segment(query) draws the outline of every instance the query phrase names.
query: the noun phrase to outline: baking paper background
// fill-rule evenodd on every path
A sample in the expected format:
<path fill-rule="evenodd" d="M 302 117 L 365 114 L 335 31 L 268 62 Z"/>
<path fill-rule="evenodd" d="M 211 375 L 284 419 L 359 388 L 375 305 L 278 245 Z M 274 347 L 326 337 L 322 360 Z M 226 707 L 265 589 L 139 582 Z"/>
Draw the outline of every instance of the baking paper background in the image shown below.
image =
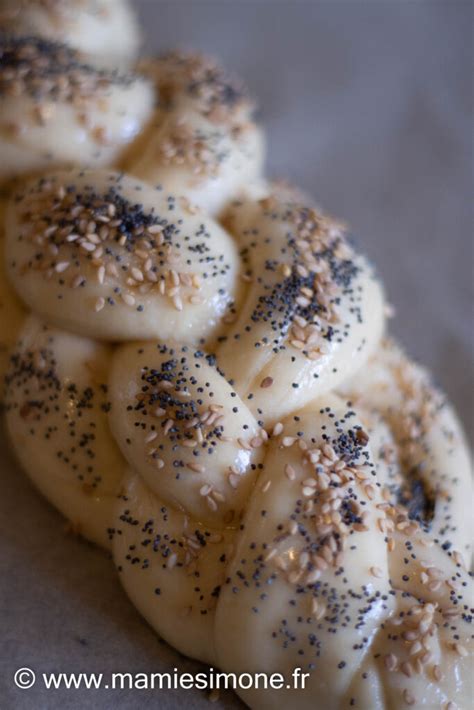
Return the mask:
<path fill-rule="evenodd" d="M 377 264 L 397 313 L 391 327 L 412 354 L 427 364 L 455 404 L 468 431 L 472 425 L 471 305 L 472 301 L 472 149 L 470 140 L 472 115 L 472 6 L 470 2 L 393 1 L 361 2 L 237 1 L 195 2 L 146 0 L 134 3 L 142 16 L 147 50 L 194 47 L 219 56 L 226 65 L 242 75 L 259 101 L 268 137 L 268 169 L 273 176 L 287 178 L 314 194 L 324 208 L 350 222 L 361 246 Z M 12 677 L 17 667 L 28 666 L 38 672 L 150 672 L 200 669 L 160 641 L 125 598 L 111 563 L 101 551 L 64 534 L 64 521 L 35 491 L 13 461 L 3 438 L 0 506 L 0 707 L 10 709 L 93 708 L 209 707 L 205 694 L 198 691 L 43 690 L 40 681 L 32 690 L 15 690 Z M 234 695 L 226 692 L 219 703 L 229 708 L 241 705 Z"/>

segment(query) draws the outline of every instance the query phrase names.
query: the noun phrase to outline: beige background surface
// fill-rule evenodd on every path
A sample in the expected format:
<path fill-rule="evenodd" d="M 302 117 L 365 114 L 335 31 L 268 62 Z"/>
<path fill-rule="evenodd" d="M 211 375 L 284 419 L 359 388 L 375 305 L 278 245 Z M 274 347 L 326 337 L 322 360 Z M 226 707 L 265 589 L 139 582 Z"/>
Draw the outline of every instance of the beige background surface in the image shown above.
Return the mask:
<path fill-rule="evenodd" d="M 472 94 L 470 68 L 473 58 L 471 34 L 472 3 L 456 1 L 313 2 L 258 0 L 199 2 L 143 0 L 135 3 L 144 19 L 149 50 L 192 46 L 215 54 L 244 77 L 261 104 L 261 117 L 268 130 L 270 173 L 289 178 L 315 195 L 323 207 L 350 222 L 361 246 L 376 262 L 398 313 L 392 327 L 411 353 L 428 364 L 457 407 L 467 429 L 472 429 L 472 340 L 471 336 L 472 270 Z M 45 708 L 125 708 L 172 707 L 179 703 L 204 708 L 208 704 L 203 693 L 187 691 L 46 691 L 38 686 L 26 691 L 14 690 L 12 675 L 19 666 L 28 666 L 37 671 L 142 672 L 198 668 L 158 641 L 120 590 L 111 563 L 96 549 L 63 535 L 63 520 L 39 497 L 5 452 L 0 501 L 0 707 L 39 710 Z M 239 703 L 230 693 L 221 701 L 228 707 Z"/>

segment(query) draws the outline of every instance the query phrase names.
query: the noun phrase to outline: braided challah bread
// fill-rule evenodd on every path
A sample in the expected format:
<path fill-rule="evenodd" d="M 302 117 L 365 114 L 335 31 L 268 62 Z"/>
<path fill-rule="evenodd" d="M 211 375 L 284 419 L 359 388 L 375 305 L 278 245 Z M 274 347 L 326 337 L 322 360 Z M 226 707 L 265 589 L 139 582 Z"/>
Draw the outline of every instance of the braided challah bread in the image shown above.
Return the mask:
<path fill-rule="evenodd" d="M 383 441 L 380 456 L 390 463 L 392 472 L 384 483 L 390 494 L 390 500 L 402 502 L 408 510 L 409 517 L 420 522 L 429 522 L 430 532 L 445 550 L 454 549 L 460 551 L 469 562 L 472 552 L 473 522 L 466 504 L 470 489 L 470 469 L 467 448 L 460 425 L 452 409 L 440 392 L 432 386 L 428 373 L 420 366 L 410 361 L 393 341 L 385 339 L 370 359 L 366 368 L 343 384 L 339 392 L 350 399 L 363 416 L 367 417 L 369 429 L 379 427 L 381 419 L 388 425 L 395 441 L 386 449 Z M 408 480 L 404 480 L 404 473 L 409 472 Z M 374 414 L 376 419 L 371 423 Z"/>
<path fill-rule="evenodd" d="M 0 182 L 48 168 L 76 165 L 102 166 L 117 162 L 151 116 L 154 102 L 154 94 L 151 84 L 141 77 L 133 73 L 101 68 L 91 63 L 81 54 L 67 45 L 37 36 L 0 34 L 0 148 L 2 159 L 0 166 Z"/>
<path fill-rule="evenodd" d="M 212 215 L 220 212 L 231 198 L 239 194 L 262 194 L 266 191 L 261 179 L 264 149 L 262 132 L 253 119 L 254 104 L 240 83 L 228 75 L 212 60 L 201 55 L 173 52 L 157 60 L 143 63 L 142 69 L 154 82 L 160 99 L 151 128 L 145 135 L 137 156 L 132 153 L 126 167 L 131 173 L 148 182 L 165 185 L 167 189 L 186 195 L 192 203 L 200 206 Z"/>
<path fill-rule="evenodd" d="M 212 219 L 188 207 L 183 199 L 118 173 L 81 171 L 51 174 L 29 184 L 15 196 L 6 216 L 6 254 L 12 280 L 25 301 L 40 314 L 56 325 L 93 337 L 115 340 L 161 337 L 196 343 L 213 334 L 234 296 L 239 266 L 237 249 L 231 237 Z"/>
<path fill-rule="evenodd" d="M 21 463 L 36 486 L 72 523 L 75 529 L 89 539 L 104 546 L 108 544 L 108 534 L 103 522 L 111 520 L 115 499 L 119 492 L 125 465 L 108 427 L 107 371 L 111 354 L 109 346 L 48 326 L 35 317 L 29 317 L 21 330 L 6 379 L 6 394 L 7 422 L 11 440 Z"/>
<path fill-rule="evenodd" d="M 72 49 L 77 50 L 90 59 L 92 63 L 113 68 L 120 66 L 126 67 L 137 57 L 140 41 L 140 32 L 128 2 L 121 0 L 0 0 L 0 21 L 5 32 L 13 34 L 34 35 L 49 40 L 65 43 Z"/>
<path fill-rule="evenodd" d="M 381 287 L 367 261 L 350 246 L 343 227 L 312 207 L 297 201 L 278 189 L 267 198 L 234 203 L 225 216 L 226 223 L 235 236 L 240 248 L 244 280 L 249 283 L 248 293 L 240 310 L 232 313 L 229 320 L 234 321 L 218 348 L 219 364 L 254 411 L 263 413 L 266 421 L 278 419 L 332 389 L 352 372 L 358 370 L 379 341 L 383 329 L 384 305 Z"/>
<path fill-rule="evenodd" d="M 303 688 L 238 690 L 249 707 L 402 709 L 409 706 L 450 709 L 467 707 L 472 643 L 471 518 L 472 489 L 468 450 L 454 412 L 426 374 L 385 333 L 386 307 L 383 289 L 369 262 L 359 253 L 345 226 L 324 214 L 307 196 L 289 187 L 267 182 L 262 174 L 263 136 L 253 117 L 254 106 L 242 86 L 205 56 L 174 52 L 139 64 L 135 72 L 114 70 L 134 57 L 137 34 L 126 3 L 101 0 L 68 3 L 31 1 L 20 4 L 1 2 L 5 22 L 0 55 L 0 120 L 1 176 L 9 201 L 1 213 L 6 276 L 0 282 L 2 363 L 10 346 L 4 402 L 9 439 L 27 475 L 81 535 L 111 551 L 125 592 L 153 628 L 180 652 L 232 673 L 282 673 L 288 683 L 296 666 L 307 676 Z M 119 26 L 124 42 L 115 46 Z"/>

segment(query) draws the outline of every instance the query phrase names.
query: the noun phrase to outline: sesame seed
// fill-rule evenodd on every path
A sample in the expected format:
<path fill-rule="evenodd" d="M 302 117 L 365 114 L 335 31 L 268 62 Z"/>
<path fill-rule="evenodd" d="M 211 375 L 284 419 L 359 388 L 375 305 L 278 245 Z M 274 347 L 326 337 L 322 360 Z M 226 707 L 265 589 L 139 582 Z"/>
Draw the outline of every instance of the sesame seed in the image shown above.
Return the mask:
<path fill-rule="evenodd" d="M 306 584 L 311 585 L 309 584 L 314 584 L 321 576 L 321 572 L 319 569 L 315 569 L 308 573 L 305 580 Z"/>
<path fill-rule="evenodd" d="M 168 419 L 167 419 L 163 428 L 163 432 L 165 436 L 168 434 L 173 427 L 174 425 L 174 420 L 170 418 Z"/>
<path fill-rule="evenodd" d="M 392 653 L 387 655 L 384 658 L 384 664 L 388 671 L 392 672 L 396 670 L 398 664 L 398 660 L 397 656 Z"/>
<path fill-rule="evenodd" d="M 373 565 L 370 569 L 370 572 L 372 576 L 378 578 L 382 578 L 383 576 L 383 571 L 381 568 L 374 566 Z"/>
<path fill-rule="evenodd" d="M 221 502 L 225 502 L 225 496 L 220 492 L 216 490 L 212 490 L 210 494 L 216 501 Z"/>
<path fill-rule="evenodd" d="M 469 655 L 467 650 L 464 646 L 457 642 L 453 644 L 453 649 L 458 655 L 462 657 L 466 657 Z"/>
<path fill-rule="evenodd" d="M 177 555 L 176 553 L 172 553 L 169 557 L 166 565 L 168 569 L 171 569 L 175 567 L 177 560 Z"/>
<path fill-rule="evenodd" d="M 218 506 L 214 499 L 210 496 L 207 496 L 206 499 L 207 504 L 210 509 L 214 512 L 217 511 Z"/>
<path fill-rule="evenodd" d="M 228 481 L 232 488 L 236 489 L 238 486 L 240 481 L 240 477 L 234 473 L 230 473 L 228 476 Z"/>
<path fill-rule="evenodd" d="M 422 645 L 419 641 L 415 641 L 412 645 L 409 651 L 409 655 L 412 656 L 418 654 L 423 649 Z"/>
<path fill-rule="evenodd" d="M 294 468 L 289 464 L 285 464 L 285 474 L 287 478 L 291 481 L 295 480 L 296 476 L 296 472 Z"/>
<path fill-rule="evenodd" d="M 126 293 L 121 293 L 121 297 L 125 304 L 129 306 L 134 306 L 136 302 L 135 298 L 130 294 Z"/>
<path fill-rule="evenodd" d="M 280 422 L 279 422 L 275 424 L 272 431 L 272 436 L 274 436 L 275 437 L 280 435 L 283 431 L 283 424 Z"/>
<path fill-rule="evenodd" d="M 195 295 L 191 295 L 188 300 L 189 302 L 190 303 L 194 305 L 199 305 L 204 303 L 204 299 L 202 297 Z"/>
<path fill-rule="evenodd" d="M 176 310 L 181 311 L 183 310 L 183 303 L 181 298 L 179 295 L 175 295 L 172 300 L 173 302 L 173 304 Z"/>
<path fill-rule="evenodd" d="M 205 472 L 205 468 L 203 465 L 195 463 L 196 462 L 187 462 L 187 467 L 192 471 L 200 474 Z"/>
<path fill-rule="evenodd" d="M 410 662 L 406 661 L 402 663 L 401 662 L 400 668 L 401 672 L 405 674 L 408 678 L 413 676 L 413 668 Z"/>

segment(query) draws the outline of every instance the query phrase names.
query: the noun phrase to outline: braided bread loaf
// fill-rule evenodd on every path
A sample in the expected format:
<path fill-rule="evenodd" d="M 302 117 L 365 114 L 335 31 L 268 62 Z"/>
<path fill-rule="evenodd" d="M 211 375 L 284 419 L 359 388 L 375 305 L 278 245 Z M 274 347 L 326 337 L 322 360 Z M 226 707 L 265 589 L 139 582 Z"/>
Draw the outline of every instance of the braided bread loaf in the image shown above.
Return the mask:
<path fill-rule="evenodd" d="M 211 214 L 219 213 L 236 193 L 250 192 L 255 195 L 259 191 L 264 195 L 265 189 L 261 182 L 264 149 L 262 132 L 253 119 L 254 105 L 240 82 L 226 74 L 214 61 L 200 55 L 172 52 L 155 61 L 143 62 L 142 69 L 154 82 L 160 99 L 150 130 L 144 137 L 146 149 L 132 155 L 125 167 L 133 174 L 153 184 L 164 183 L 167 189 L 187 196 L 192 203 L 201 207 Z"/>
<path fill-rule="evenodd" d="M 15 292 L 2 280 L 5 346 L 14 342 L 5 379 L 5 412 L 10 440 L 22 465 L 35 484 L 83 536 L 112 551 L 120 578 L 132 602 L 159 634 L 182 653 L 230 672 L 281 672 L 287 680 L 296 666 L 308 674 L 304 689 L 239 690 L 249 707 L 345 708 L 468 707 L 472 609 L 471 556 L 471 476 L 466 444 L 455 414 L 423 369 L 411 362 L 385 332 L 386 309 L 382 285 L 341 224 L 323 214 L 310 199 L 289 188 L 267 183 L 262 176 L 263 139 L 244 91 L 213 62 L 200 56 L 172 53 L 139 67 L 149 79 L 110 70 L 110 62 L 128 61 L 136 48 L 134 28 L 119 57 L 114 51 L 114 30 L 97 23 L 88 43 L 82 35 L 102 7 L 123 23 L 129 15 L 126 3 L 56 2 L 28 2 L 26 11 L 10 14 L 0 62 L 1 133 L 6 159 L 2 169 L 9 197 L 3 222 L 6 271 Z M 26 116 L 20 132 L 5 130 L 12 116 Z M 113 136 L 111 143 L 99 139 L 98 127 Z"/>
<path fill-rule="evenodd" d="M 0 0 L 0 20 L 3 30 L 8 33 L 29 36 L 33 35 L 44 39 L 67 44 L 71 49 L 76 50 L 96 64 L 112 68 L 129 66 L 136 58 L 140 42 L 140 33 L 138 25 L 128 3 L 123 0 L 39 0 Z"/>
<path fill-rule="evenodd" d="M 21 175 L 48 168 L 81 164 L 97 167 L 117 162 L 126 148 L 137 135 L 150 117 L 153 109 L 153 93 L 151 85 L 143 77 L 97 66 L 78 51 L 66 45 L 41 37 L 25 35 L 0 35 L 0 48 L 2 60 L 0 71 L 0 147 L 2 158 L 0 169 L 0 181 L 6 181 Z"/>

